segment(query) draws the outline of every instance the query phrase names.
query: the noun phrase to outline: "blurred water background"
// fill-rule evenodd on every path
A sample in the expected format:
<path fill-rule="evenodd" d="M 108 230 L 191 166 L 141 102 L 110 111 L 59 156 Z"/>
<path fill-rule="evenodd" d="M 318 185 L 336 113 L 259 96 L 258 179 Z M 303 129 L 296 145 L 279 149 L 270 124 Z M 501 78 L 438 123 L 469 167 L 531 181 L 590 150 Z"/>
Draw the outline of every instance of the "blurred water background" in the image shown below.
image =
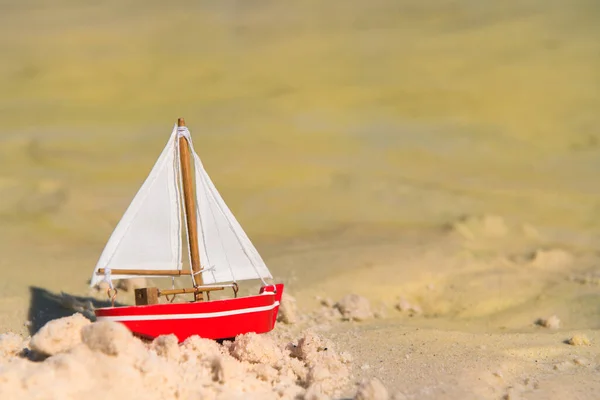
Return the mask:
<path fill-rule="evenodd" d="M 591 249 L 600 232 L 600 2 L 589 0 L 484 1 L 480 0 L 264 1 L 43 1 L 0 1 L 0 248 L 1 328 L 12 327 L 15 313 L 21 313 L 29 284 L 55 290 L 82 290 L 106 240 L 163 147 L 178 116 L 185 117 L 206 168 L 239 221 L 267 256 L 280 242 L 356 228 L 365 236 L 442 224 L 465 214 L 493 213 L 553 230 L 556 241 Z"/>

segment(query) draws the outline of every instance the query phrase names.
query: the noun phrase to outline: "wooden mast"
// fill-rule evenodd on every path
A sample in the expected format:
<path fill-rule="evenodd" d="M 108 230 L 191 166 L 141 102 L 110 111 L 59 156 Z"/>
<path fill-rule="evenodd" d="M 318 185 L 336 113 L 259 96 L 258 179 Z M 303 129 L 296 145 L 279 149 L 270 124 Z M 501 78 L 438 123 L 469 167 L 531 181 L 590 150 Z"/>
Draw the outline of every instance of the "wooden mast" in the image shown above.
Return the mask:
<path fill-rule="evenodd" d="M 201 269 L 198 242 L 198 234 L 196 206 L 195 196 L 193 180 L 190 163 L 190 147 L 187 138 L 183 136 L 179 136 L 179 150 L 181 171 L 183 192 L 187 227 L 189 252 L 190 250 L 191 264 L 195 287 L 203 285 L 202 275 L 199 273 Z M 199 291 L 194 293 L 195 301 L 203 301 L 203 293 Z M 184 127 L 185 123 L 184 118 L 178 118 L 178 127 Z"/>

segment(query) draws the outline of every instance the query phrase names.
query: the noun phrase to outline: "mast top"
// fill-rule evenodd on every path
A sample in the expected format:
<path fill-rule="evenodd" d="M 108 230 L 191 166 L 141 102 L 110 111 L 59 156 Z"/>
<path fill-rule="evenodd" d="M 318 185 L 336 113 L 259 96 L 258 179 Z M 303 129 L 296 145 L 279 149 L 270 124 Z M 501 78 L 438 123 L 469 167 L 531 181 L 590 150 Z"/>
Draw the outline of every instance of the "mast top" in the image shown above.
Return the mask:
<path fill-rule="evenodd" d="M 185 127 L 185 122 L 184 118 L 180 117 L 182 118 L 178 118 L 177 126 L 180 127 Z"/>

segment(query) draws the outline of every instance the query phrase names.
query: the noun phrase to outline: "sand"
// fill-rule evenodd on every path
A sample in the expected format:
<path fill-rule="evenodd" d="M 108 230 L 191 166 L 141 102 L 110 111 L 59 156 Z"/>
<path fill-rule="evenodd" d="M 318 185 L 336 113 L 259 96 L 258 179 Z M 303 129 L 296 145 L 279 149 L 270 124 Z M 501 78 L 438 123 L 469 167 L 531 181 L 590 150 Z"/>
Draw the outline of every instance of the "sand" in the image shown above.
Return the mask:
<path fill-rule="evenodd" d="M 583 278 L 597 273 L 598 255 L 538 247 L 544 233 L 539 230 L 533 239 L 497 216 L 470 217 L 467 239 L 464 219 L 417 237 L 428 237 L 428 246 L 437 250 L 424 253 L 420 246 L 393 241 L 397 258 L 404 262 L 391 264 L 378 260 L 371 265 L 353 268 L 346 277 L 336 273 L 302 292 L 300 279 L 292 280 L 284 298 L 277 328 L 269 335 L 247 335 L 222 345 L 195 337 L 178 346 L 174 337 L 163 336 L 152 342 L 142 342 L 118 324 L 94 323 L 84 316 L 90 305 L 64 294 L 60 304 L 67 313 L 84 312 L 51 321 L 30 338 L 13 333 L 0 336 L 0 394 L 5 398 L 104 397 L 106 388 L 116 396 L 148 396 L 152 398 L 257 398 L 456 399 L 480 399 L 525 398 L 529 399 L 592 398 L 599 387 L 595 377 L 600 369 L 600 334 L 597 316 L 598 284 Z M 386 285 L 373 285 L 365 276 L 381 277 L 387 271 Z M 365 253 L 365 249 L 352 247 L 344 255 Z M 102 299 L 102 292 L 89 297 L 91 303 Z M 404 273 L 392 272 L 401 265 Z M 336 293 L 348 293 L 337 298 Z"/>
<path fill-rule="evenodd" d="M 270 335 L 247 334 L 240 336 L 233 342 L 225 342 L 221 345 L 214 341 L 192 337 L 179 346 L 175 336 L 162 336 L 149 343 L 144 343 L 135 337 L 121 324 L 109 322 L 89 323 L 82 327 L 78 321 L 84 317 L 77 315 L 52 321 L 31 339 L 28 345 L 14 346 L 14 336 L 1 340 L 8 342 L 0 373 L 2 398 L 102 398 L 127 395 L 136 398 L 289 398 L 328 398 L 339 393 L 348 381 L 348 358 L 336 353 L 332 344 L 310 333 L 285 347 L 279 346 Z"/>
<path fill-rule="evenodd" d="M 270 1 L 224 3 L 135 1 L 83 2 L 0 2 L 0 317 L 0 398 L 97 398 L 106 391 L 116 398 L 161 398 L 178 393 L 181 398 L 282 398 L 513 399 L 595 399 L 599 389 L 600 351 L 600 302 L 599 115 L 600 60 L 597 4 L 587 1 L 402 1 L 380 0 L 366 2 Z M 99 326 L 91 321 L 93 308 L 107 303 L 102 293 L 87 288 L 87 280 L 109 235 L 164 144 L 178 116 L 185 117 L 208 172 L 275 275 L 287 288 L 280 322 L 271 334 L 220 346 L 197 339 L 176 347 L 168 337 L 143 344 L 115 326 Z M 308 341 L 327 351 L 293 350 Z M 130 302 L 132 285 L 123 283 L 120 297 Z"/>

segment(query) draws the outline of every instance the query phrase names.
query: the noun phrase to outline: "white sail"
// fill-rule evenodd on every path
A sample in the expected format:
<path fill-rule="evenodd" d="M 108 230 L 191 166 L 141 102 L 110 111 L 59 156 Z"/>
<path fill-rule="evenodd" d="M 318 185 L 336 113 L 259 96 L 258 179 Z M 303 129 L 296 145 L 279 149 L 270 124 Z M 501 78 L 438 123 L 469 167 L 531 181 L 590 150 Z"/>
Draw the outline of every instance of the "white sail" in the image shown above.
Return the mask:
<path fill-rule="evenodd" d="M 116 227 L 98 261 L 91 280 L 91 286 L 95 285 L 104 279 L 104 275 L 97 275 L 98 269 L 175 270 L 181 269 L 181 222 L 179 186 L 178 137 L 175 127 L 167 144 L 150 173 Z M 120 275 L 112 274 L 111 279 L 126 279 L 136 277 L 131 275 Z"/>
<path fill-rule="evenodd" d="M 200 258 L 201 264 L 204 271 L 202 275 L 204 284 L 210 284 L 255 279 L 268 279 L 273 277 L 256 249 L 238 222 L 227 206 L 205 170 L 201 161 L 194 149 L 187 128 L 179 128 L 181 134 L 185 135 L 189 141 L 194 160 L 197 204 L 198 208 L 197 213 L 199 232 L 198 231 Z"/>

